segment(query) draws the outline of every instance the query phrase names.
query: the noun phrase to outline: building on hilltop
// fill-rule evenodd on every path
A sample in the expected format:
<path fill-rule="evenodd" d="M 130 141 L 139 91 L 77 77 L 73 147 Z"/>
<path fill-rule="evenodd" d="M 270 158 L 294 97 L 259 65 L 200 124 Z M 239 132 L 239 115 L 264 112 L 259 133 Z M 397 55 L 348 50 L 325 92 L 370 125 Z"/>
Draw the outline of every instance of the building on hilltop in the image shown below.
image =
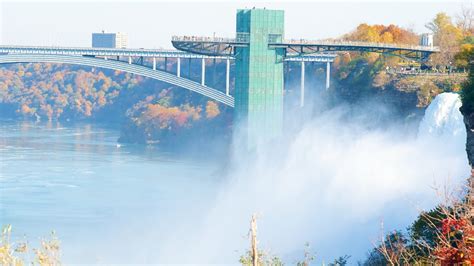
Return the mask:
<path fill-rule="evenodd" d="M 103 31 L 100 33 L 92 33 L 92 47 L 97 48 L 127 48 L 128 44 L 128 34 L 119 32 L 115 33 L 106 33 Z"/>

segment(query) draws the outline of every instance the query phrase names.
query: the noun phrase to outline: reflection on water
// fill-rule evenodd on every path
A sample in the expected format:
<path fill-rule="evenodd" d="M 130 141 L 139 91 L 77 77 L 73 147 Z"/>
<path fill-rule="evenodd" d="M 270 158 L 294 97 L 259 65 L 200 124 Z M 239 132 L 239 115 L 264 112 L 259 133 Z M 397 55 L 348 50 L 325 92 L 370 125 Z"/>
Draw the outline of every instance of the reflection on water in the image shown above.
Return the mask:
<path fill-rule="evenodd" d="M 53 228 L 62 240 L 66 260 L 97 262 L 103 256 L 115 252 L 110 246 L 111 241 L 124 241 L 128 234 L 144 234 L 144 228 L 154 225 L 155 231 L 160 230 L 166 231 L 170 224 L 180 219 L 182 212 L 197 213 L 215 194 L 220 177 L 218 173 L 219 166 L 215 159 L 206 161 L 169 152 L 164 152 L 152 147 L 124 145 L 117 145 L 118 130 L 88 124 L 67 126 L 56 123 L 0 122 L 0 224 L 13 224 L 15 236 L 25 235 L 34 242 L 39 236 L 47 236 Z"/>

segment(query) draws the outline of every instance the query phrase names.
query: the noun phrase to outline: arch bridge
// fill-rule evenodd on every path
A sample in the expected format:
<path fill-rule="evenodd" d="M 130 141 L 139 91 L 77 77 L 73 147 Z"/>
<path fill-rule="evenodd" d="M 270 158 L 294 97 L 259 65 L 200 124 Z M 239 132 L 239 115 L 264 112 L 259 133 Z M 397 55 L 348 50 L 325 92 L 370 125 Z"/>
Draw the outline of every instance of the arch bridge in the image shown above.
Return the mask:
<path fill-rule="evenodd" d="M 209 58 L 227 60 L 228 69 L 232 58 L 227 56 L 208 56 L 198 55 L 172 50 L 129 49 L 103 48 L 50 47 L 20 46 L 0 46 L 0 64 L 21 63 L 57 63 L 72 64 L 104 68 L 121 71 L 143 76 L 164 82 L 198 93 L 231 107 L 234 107 L 234 99 L 229 93 L 229 83 L 227 82 L 225 93 L 205 85 L 205 60 Z M 201 83 L 192 80 L 181 76 L 181 59 L 202 59 L 202 72 Z M 165 62 L 170 58 L 175 58 L 177 61 L 177 67 L 174 73 L 166 69 L 166 63 L 164 70 L 157 68 L 157 59 L 164 58 Z M 148 61 L 152 62 L 148 65 Z"/>
<path fill-rule="evenodd" d="M 230 67 L 231 63 L 235 58 L 231 55 L 205 55 L 183 52 L 178 50 L 134 49 L 98 48 L 58 47 L 32 46 L 0 46 L 0 64 L 25 63 L 57 63 L 81 65 L 116 70 L 130 73 L 150 78 L 180 87 L 200 94 L 230 107 L 234 107 L 234 99 L 230 94 Z M 226 61 L 226 83 L 225 92 L 205 85 L 206 65 L 206 59 L 218 59 Z M 181 62 L 184 59 L 196 59 L 201 60 L 201 83 L 197 82 L 188 78 L 182 77 Z M 308 61 L 326 63 L 332 62 L 335 56 L 330 54 L 319 54 L 321 55 L 303 56 L 297 56 L 287 59 L 287 61 Z M 167 61 L 170 57 L 176 60 L 176 69 L 172 70 L 166 69 Z M 165 58 L 165 69 L 157 69 L 157 59 Z"/>

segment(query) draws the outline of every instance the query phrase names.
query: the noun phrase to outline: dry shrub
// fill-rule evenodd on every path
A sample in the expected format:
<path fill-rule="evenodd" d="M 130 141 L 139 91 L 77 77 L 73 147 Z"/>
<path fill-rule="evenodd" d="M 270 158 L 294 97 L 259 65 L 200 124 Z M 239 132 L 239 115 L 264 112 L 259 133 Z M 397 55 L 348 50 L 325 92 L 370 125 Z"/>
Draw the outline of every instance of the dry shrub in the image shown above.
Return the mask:
<path fill-rule="evenodd" d="M 51 239 L 43 239 L 39 248 L 30 248 L 28 242 L 12 242 L 11 235 L 12 225 L 7 225 L 2 228 L 0 243 L 0 265 L 16 266 L 33 265 L 36 263 L 42 266 L 52 266 L 61 265 L 60 258 L 60 242 L 53 231 L 50 238 Z M 30 250 L 32 250 L 34 254 L 32 257 Z"/>

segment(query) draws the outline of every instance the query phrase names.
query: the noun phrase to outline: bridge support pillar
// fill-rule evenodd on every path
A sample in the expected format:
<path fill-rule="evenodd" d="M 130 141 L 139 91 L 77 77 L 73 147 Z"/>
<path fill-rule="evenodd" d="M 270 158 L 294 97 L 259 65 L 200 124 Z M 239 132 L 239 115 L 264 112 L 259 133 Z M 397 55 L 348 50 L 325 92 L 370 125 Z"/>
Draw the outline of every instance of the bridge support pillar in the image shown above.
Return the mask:
<path fill-rule="evenodd" d="M 305 96 L 305 62 L 303 61 L 301 61 L 301 73 L 300 96 L 300 107 L 302 107 L 304 106 Z"/>
<path fill-rule="evenodd" d="M 201 74 L 201 85 L 204 86 L 205 86 L 205 58 L 202 58 L 201 71 L 202 71 Z"/>
<path fill-rule="evenodd" d="M 157 58 L 153 57 L 153 70 L 156 70 L 156 59 Z"/>
<path fill-rule="evenodd" d="M 230 96 L 230 59 L 226 59 L 226 95 Z"/>
<path fill-rule="evenodd" d="M 129 58 L 128 63 L 131 64 L 132 64 L 132 57 L 130 55 Z"/>
<path fill-rule="evenodd" d="M 167 57 L 165 57 L 164 66 L 164 70 L 166 73 L 167 69 L 167 65 L 168 61 L 167 63 Z"/>
<path fill-rule="evenodd" d="M 181 73 L 181 61 L 179 57 L 177 59 L 177 77 L 180 77 L 181 76 L 180 71 Z"/>
<path fill-rule="evenodd" d="M 326 89 L 329 89 L 330 85 L 330 62 L 327 62 L 326 71 Z"/>
<path fill-rule="evenodd" d="M 105 55 L 104 60 L 108 60 L 107 55 L 106 57 Z"/>

